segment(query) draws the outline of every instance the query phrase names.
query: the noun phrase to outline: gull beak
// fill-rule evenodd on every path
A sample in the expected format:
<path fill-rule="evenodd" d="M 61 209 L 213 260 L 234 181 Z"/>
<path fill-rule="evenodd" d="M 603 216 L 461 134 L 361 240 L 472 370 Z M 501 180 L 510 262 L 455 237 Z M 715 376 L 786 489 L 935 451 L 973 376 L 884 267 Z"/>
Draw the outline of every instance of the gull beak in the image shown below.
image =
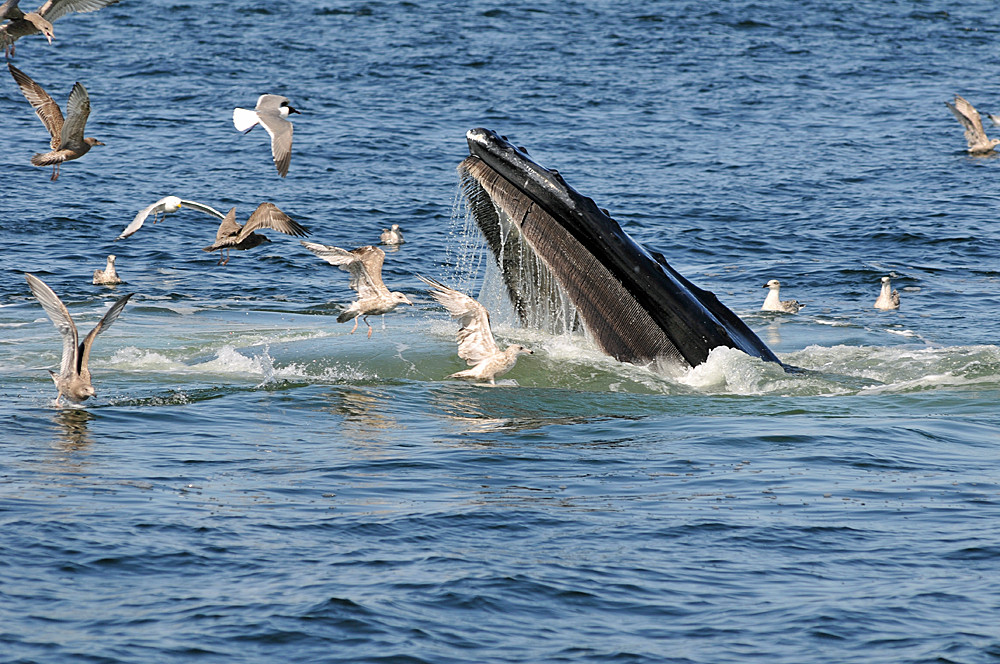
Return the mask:
<path fill-rule="evenodd" d="M 289 106 L 285 107 L 287 108 L 289 113 L 291 114 L 292 113 L 301 114 L 301 112 L 297 110 L 289 105 Z"/>

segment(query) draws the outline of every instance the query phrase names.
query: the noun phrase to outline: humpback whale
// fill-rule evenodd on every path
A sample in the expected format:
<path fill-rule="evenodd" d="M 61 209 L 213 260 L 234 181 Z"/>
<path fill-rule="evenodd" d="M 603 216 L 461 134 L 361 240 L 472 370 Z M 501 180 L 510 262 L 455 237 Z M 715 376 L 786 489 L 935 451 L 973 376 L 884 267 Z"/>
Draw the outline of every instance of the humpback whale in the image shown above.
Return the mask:
<path fill-rule="evenodd" d="M 666 368 L 683 370 L 703 363 L 712 349 L 724 345 L 770 362 L 782 363 L 754 332 L 712 293 L 695 286 L 669 265 L 663 255 L 640 246 L 603 209 L 568 185 L 556 170 L 543 168 L 520 149 L 489 129 L 475 128 L 466 133 L 470 154 L 458 165 L 465 204 L 485 238 L 499 268 L 510 299 L 522 325 L 554 332 L 582 329 L 602 351 L 620 361 L 643 365 L 653 363 Z"/>

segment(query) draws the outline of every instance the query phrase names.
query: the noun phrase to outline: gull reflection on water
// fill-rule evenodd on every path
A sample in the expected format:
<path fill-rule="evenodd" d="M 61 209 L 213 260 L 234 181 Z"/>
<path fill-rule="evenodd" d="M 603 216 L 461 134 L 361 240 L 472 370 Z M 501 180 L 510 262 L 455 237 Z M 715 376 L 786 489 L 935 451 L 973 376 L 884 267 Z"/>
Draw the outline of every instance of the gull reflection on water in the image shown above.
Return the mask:
<path fill-rule="evenodd" d="M 392 413 L 392 408 L 388 398 L 376 391 L 351 388 L 343 388 L 329 394 L 330 410 L 338 414 L 343 418 L 338 427 L 338 435 L 362 448 L 369 448 L 374 445 L 381 445 L 391 433 L 397 431 L 401 426 L 397 419 Z"/>
<path fill-rule="evenodd" d="M 89 427 L 89 422 L 97 417 L 88 410 L 83 408 L 64 408 L 58 410 L 54 415 L 53 419 L 59 431 L 59 446 L 65 451 L 79 450 L 90 446 L 93 442 L 90 436 Z"/>

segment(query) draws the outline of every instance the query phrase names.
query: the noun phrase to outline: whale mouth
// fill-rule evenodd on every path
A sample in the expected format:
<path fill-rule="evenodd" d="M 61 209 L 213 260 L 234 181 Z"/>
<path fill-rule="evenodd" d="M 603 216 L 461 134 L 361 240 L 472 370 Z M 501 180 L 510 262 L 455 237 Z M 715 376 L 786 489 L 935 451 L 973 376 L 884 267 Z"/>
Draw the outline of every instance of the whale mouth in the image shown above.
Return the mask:
<path fill-rule="evenodd" d="M 765 344 L 710 292 L 697 288 L 669 266 L 663 256 L 640 247 L 605 211 L 570 187 L 556 171 L 544 168 L 532 160 L 527 153 L 490 130 L 478 128 L 466 132 L 470 155 L 458 165 L 466 206 L 484 236 L 502 276 L 511 303 L 522 325 L 555 333 L 583 329 L 601 350 L 619 361 L 640 364 L 655 363 L 684 368 L 700 365 L 714 347 L 729 346 L 768 361 L 780 362 Z"/>

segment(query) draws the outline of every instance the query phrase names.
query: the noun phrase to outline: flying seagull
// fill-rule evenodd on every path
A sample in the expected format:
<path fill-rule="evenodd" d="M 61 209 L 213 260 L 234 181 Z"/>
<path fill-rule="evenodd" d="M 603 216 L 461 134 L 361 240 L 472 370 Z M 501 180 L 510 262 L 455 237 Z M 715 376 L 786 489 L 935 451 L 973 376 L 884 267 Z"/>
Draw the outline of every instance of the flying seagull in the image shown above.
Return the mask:
<path fill-rule="evenodd" d="M 770 311 L 775 311 L 789 313 L 796 313 L 806 305 L 800 303 L 796 300 L 780 300 L 779 290 L 780 288 L 780 282 L 775 279 L 771 279 L 762 287 L 770 289 L 761 307 L 761 310 Z"/>
<path fill-rule="evenodd" d="M 22 93 L 32 106 L 35 112 L 51 135 L 50 152 L 34 154 L 31 159 L 31 163 L 36 166 L 53 166 L 52 181 L 58 180 L 61 162 L 80 158 L 96 145 L 105 145 L 97 139 L 83 136 L 85 125 L 90 113 L 90 102 L 86 89 L 78 81 L 73 85 L 67 104 L 67 117 L 65 121 L 58 105 L 45 91 L 42 87 L 17 68 L 8 63 L 8 68 Z"/>
<path fill-rule="evenodd" d="M 19 0 L 8 0 L 0 6 L 0 21 L 9 21 L 0 27 L 0 43 L 3 47 L 7 58 L 11 58 L 15 51 L 15 42 L 18 38 L 39 32 L 43 33 L 50 45 L 54 36 L 52 24 L 37 12 L 23 12 L 18 8 Z"/>
<path fill-rule="evenodd" d="M 964 132 L 968 145 L 967 151 L 972 154 L 983 154 L 994 151 L 994 147 L 1000 143 L 1000 139 L 988 139 L 984 130 L 980 114 L 970 103 L 959 95 L 955 95 L 954 104 L 946 101 L 945 103 L 964 128 Z"/>
<path fill-rule="evenodd" d="M 51 45 L 54 35 L 52 22 L 69 13 L 76 12 L 82 13 L 95 11 L 109 5 L 116 3 L 120 0 L 49 0 L 43 4 L 34 12 L 23 12 L 18 8 L 19 0 L 8 0 L 0 6 L 0 20 L 10 20 L 0 27 L 0 44 L 4 49 L 8 58 L 14 55 L 16 39 L 41 32 Z"/>
<path fill-rule="evenodd" d="M 281 177 L 286 177 L 289 168 L 293 134 L 293 124 L 286 119 L 290 113 L 300 113 L 289 105 L 289 100 L 283 96 L 263 93 L 258 99 L 255 109 L 251 110 L 237 107 L 233 113 L 233 122 L 237 130 L 246 133 L 260 123 L 271 137 L 271 149 L 274 163 Z"/>
<path fill-rule="evenodd" d="M 25 274 L 29 287 L 63 337 L 63 354 L 59 373 L 50 372 L 58 392 L 56 402 L 58 406 L 63 395 L 72 402 L 81 402 L 95 395 L 88 366 L 91 347 L 98 334 L 104 331 L 112 325 L 134 293 L 128 294 L 118 299 L 108 310 L 83 341 L 79 342 L 77 329 L 66 307 L 50 287 L 33 275 Z"/>
<path fill-rule="evenodd" d="M 339 267 L 350 274 L 350 287 L 357 292 L 359 298 L 338 316 L 337 321 L 341 323 L 354 319 L 355 324 L 351 331 L 352 335 L 357 329 L 360 316 L 368 327 L 368 339 L 372 334 L 372 327 L 366 318 L 371 315 L 390 313 L 399 304 L 413 305 L 411 301 L 401 292 L 396 291 L 390 292 L 383 282 L 381 273 L 385 255 L 383 250 L 375 246 L 367 245 L 348 251 L 337 247 L 302 241 L 304 247 L 326 261 Z"/>
<path fill-rule="evenodd" d="M 116 271 L 115 266 L 116 256 L 112 254 L 107 256 L 107 262 L 104 270 L 98 269 L 94 271 L 92 282 L 95 285 L 107 285 L 111 286 L 125 283 L 119 276 Z"/>
<path fill-rule="evenodd" d="M 160 214 L 172 213 L 184 207 L 207 213 L 219 219 L 224 219 L 225 215 L 212 207 L 193 201 L 185 200 L 175 196 L 167 196 L 139 211 L 131 222 L 116 239 L 116 241 L 130 236 L 140 229 L 150 213 L 154 215 L 154 224 Z"/>
<path fill-rule="evenodd" d="M 382 229 L 380 237 L 380 243 L 386 245 L 400 245 L 405 242 L 402 233 L 398 224 L 392 224 L 390 229 Z"/>
<path fill-rule="evenodd" d="M 419 279 L 431 287 L 430 295 L 445 307 L 453 317 L 459 321 L 460 327 L 457 334 L 458 346 L 458 354 L 471 368 L 451 374 L 448 378 L 465 378 L 489 382 L 495 385 L 495 379 L 511 370 L 515 365 L 520 354 L 534 354 L 531 350 L 522 345 L 514 344 L 501 351 L 494 338 L 491 328 L 489 315 L 484 306 L 470 296 L 448 287 L 434 280 L 417 275 Z"/>
<path fill-rule="evenodd" d="M 247 250 L 271 241 L 266 237 L 253 232 L 262 229 L 270 229 L 294 236 L 301 237 L 309 235 L 309 231 L 289 217 L 272 203 L 262 202 L 250 216 L 246 224 L 241 226 L 235 219 L 235 207 L 230 210 L 221 223 L 217 232 L 216 239 L 213 244 L 203 248 L 205 252 L 220 251 L 220 265 L 228 264 L 230 249 Z M 223 250 L 226 256 L 223 260 Z"/>
<path fill-rule="evenodd" d="M 891 310 L 898 309 L 900 305 L 900 297 L 898 291 L 891 289 L 891 281 L 889 276 L 883 276 L 881 279 L 881 291 L 873 306 L 878 309 L 883 310 Z"/>

